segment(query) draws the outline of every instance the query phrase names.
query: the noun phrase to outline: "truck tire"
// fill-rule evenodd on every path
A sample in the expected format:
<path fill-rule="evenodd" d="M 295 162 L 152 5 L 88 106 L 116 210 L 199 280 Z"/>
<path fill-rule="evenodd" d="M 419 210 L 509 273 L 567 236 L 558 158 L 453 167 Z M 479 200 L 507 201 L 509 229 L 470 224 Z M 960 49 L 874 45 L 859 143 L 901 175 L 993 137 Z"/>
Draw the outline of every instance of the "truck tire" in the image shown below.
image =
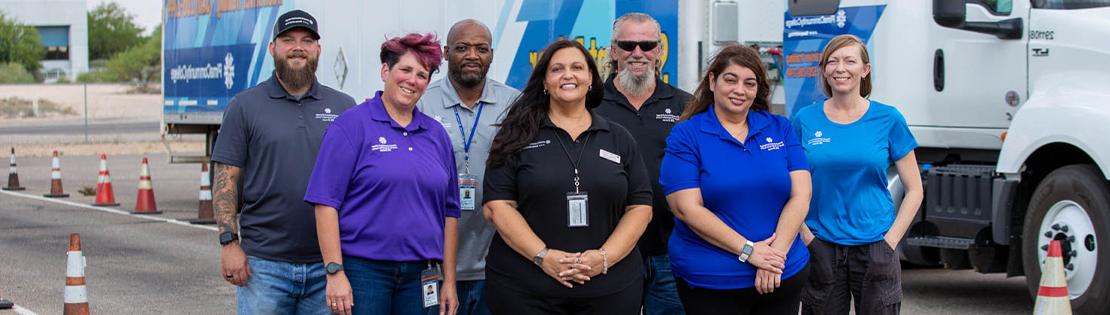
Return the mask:
<path fill-rule="evenodd" d="M 1110 299 L 1106 298 L 1110 292 L 1110 252 L 1099 254 L 1098 247 L 1110 239 L 1110 187 L 1096 167 L 1084 164 L 1066 166 L 1049 173 L 1037 187 L 1030 201 L 1023 227 L 1023 265 L 1030 294 L 1035 297 L 1040 283 L 1041 267 L 1047 253 L 1043 248 L 1052 240 L 1060 240 L 1064 255 L 1065 270 L 1072 307 L 1076 314 L 1104 314 L 1110 307 Z"/>

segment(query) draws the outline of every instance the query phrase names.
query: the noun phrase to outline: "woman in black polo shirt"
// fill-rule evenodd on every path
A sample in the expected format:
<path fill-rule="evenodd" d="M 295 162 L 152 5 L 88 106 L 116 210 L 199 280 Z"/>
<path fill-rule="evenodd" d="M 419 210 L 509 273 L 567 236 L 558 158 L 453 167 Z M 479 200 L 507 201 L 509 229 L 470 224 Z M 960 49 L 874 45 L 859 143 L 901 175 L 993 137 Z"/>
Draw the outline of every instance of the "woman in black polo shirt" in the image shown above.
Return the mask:
<path fill-rule="evenodd" d="M 651 186 L 631 134 L 617 124 L 611 123 L 589 111 L 601 102 L 604 88 L 596 65 L 585 49 L 576 41 L 560 40 L 552 43 L 544 51 L 521 95 L 513 104 L 492 144 L 486 172 L 484 213 L 497 229 L 487 257 L 486 295 L 489 308 L 495 314 L 569 313 L 578 314 L 639 314 L 642 288 L 642 261 L 634 245 L 651 219 Z"/>

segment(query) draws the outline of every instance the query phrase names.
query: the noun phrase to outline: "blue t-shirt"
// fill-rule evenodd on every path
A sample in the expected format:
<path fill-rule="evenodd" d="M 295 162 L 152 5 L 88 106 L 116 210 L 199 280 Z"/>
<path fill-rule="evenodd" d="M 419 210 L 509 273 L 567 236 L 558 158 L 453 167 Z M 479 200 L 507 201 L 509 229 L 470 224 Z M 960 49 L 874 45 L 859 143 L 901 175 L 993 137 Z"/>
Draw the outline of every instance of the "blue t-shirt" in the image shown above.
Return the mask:
<path fill-rule="evenodd" d="M 774 233 L 784 206 L 790 197 L 791 187 L 790 171 L 807 170 L 808 165 L 790 123 L 786 118 L 761 111 L 750 111 L 747 120 L 751 131 L 744 143 L 740 143 L 723 128 L 711 105 L 708 110 L 676 125 L 667 139 L 667 145 L 661 168 L 660 183 L 666 195 L 685 189 L 700 188 L 704 206 L 731 228 L 753 242 L 764 240 Z M 675 219 L 675 227 L 669 239 L 669 251 L 673 272 L 694 287 L 714 289 L 740 289 L 753 287 L 756 270 L 751 264 L 738 262 L 737 256 L 706 241 L 696 234 L 682 221 Z M 809 255 L 800 237 L 796 237 L 788 252 L 783 278 L 788 278 L 803 269 L 808 261 Z"/>
<path fill-rule="evenodd" d="M 812 175 L 813 195 L 806 223 L 816 237 L 824 241 L 850 246 L 872 243 L 881 240 L 894 222 L 896 212 L 887 184 L 887 170 L 892 164 L 912 151 L 917 144 L 903 117 L 896 108 L 872 100 L 868 109 L 860 119 L 850 124 L 840 124 L 830 121 L 825 114 L 821 102 L 800 109 L 793 119 L 793 123 L 809 161 Z"/>

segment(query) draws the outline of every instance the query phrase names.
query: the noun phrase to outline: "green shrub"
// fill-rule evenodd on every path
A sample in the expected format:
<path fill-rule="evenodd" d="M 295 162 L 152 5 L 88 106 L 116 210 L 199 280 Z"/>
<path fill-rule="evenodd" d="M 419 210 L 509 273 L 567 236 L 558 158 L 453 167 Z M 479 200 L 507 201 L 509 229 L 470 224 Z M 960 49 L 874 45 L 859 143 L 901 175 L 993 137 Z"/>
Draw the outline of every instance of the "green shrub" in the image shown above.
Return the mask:
<path fill-rule="evenodd" d="M 5 63 L 0 65 L 0 84 L 36 83 L 36 81 L 32 73 L 28 71 L 21 65 L 17 63 Z"/>

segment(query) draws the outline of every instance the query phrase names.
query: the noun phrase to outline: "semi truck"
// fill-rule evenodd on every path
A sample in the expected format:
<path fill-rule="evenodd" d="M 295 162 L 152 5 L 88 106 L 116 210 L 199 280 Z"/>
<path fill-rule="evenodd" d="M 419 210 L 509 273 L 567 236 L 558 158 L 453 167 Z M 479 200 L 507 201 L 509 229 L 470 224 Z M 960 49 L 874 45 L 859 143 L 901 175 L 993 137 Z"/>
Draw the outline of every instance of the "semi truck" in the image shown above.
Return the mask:
<path fill-rule="evenodd" d="M 899 108 L 920 146 L 916 149 L 926 190 L 923 204 L 900 247 L 904 261 L 1025 277 L 1030 293 L 1036 295 L 1049 241 L 1061 241 L 1071 307 L 1079 314 L 1107 314 L 1110 310 L 1110 252 L 1100 253 L 1100 246 L 1110 240 L 1110 141 L 1103 138 L 1110 133 L 1110 40 L 1110 1 L 1090 0 L 800 0 L 790 0 L 783 21 L 786 106 L 788 113 L 824 99 L 820 87 L 820 51 L 832 36 L 851 33 L 864 40 L 871 55 L 873 91 L 871 98 Z M 893 201 L 900 202 L 902 190 L 895 171 L 889 175 Z"/>
<path fill-rule="evenodd" d="M 163 135 L 204 134 L 207 142 L 205 155 L 184 155 L 171 152 L 171 162 L 196 163 L 206 161 L 228 102 L 237 93 L 268 79 L 273 71 L 273 61 L 267 50 L 274 21 L 280 14 L 296 8 L 312 13 L 320 22 L 322 51 L 316 75 L 321 83 L 340 90 L 359 100 L 371 97 L 380 87 L 378 52 L 380 44 L 388 37 L 413 32 L 436 32 L 442 41 L 452 23 L 464 19 L 478 19 L 491 29 L 495 56 L 489 77 L 519 88 L 523 86 L 539 53 L 546 44 L 558 37 L 579 40 L 606 72 L 612 21 L 627 12 L 643 12 L 651 15 L 661 23 L 663 53 L 659 74 L 664 81 L 691 90 L 696 86 L 703 60 L 720 45 L 738 41 L 740 36 L 772 48 L 780 44 L 781 24 L 778 19 L 785 5 L 785 0 L 771 1 L 745 0 L 738 3 L 734 1 L 610 0 L 500 0 L 496 1 L 454 0 L 365 1 L 353 0 L 308 1 L 282 0 L 164 0 L 163 63 Z M 776 98 L 781 105 L 784 99 L 780 92 Z M 778 12 L 767 17 L 763 12 Z"/>

